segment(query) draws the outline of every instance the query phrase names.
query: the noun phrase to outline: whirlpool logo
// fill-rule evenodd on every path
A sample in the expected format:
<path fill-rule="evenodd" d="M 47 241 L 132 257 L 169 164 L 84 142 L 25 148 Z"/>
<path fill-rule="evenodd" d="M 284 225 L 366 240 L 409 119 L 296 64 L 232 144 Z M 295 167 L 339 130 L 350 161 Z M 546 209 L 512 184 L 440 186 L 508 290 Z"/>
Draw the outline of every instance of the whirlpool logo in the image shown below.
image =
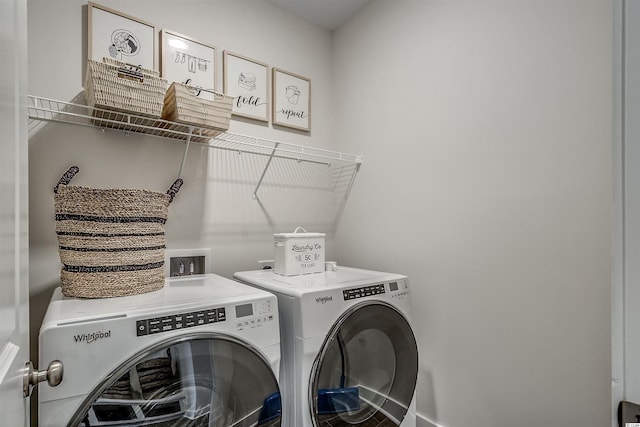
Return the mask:
<path fill-rule="evenodd" d="M 320 304 L 324 304 L 333 300 L 332 296 L 324 296 L 322 297 L 316 297 L 315 301 Z"/>
<path fill-rule="evenodd" d="M 97 331 L 92 333 L 88 333 L 76 335 L 74 335 L 74 339 L 76 343 L 84 343 L 88 344 L 104 338 L 111 338 L 111 331 L 109 330 L 107 331 Z"/>

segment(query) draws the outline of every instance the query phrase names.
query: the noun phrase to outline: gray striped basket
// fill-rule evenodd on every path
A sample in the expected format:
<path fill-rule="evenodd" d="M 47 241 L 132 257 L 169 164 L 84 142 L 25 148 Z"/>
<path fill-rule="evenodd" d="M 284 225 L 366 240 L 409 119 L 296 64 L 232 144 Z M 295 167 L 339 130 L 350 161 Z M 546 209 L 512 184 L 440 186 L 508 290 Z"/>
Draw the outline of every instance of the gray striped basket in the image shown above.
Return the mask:
<path fill-rule="evenodd" d="M 65 296 L 88 298 L 103 298 L 138 294 L 161 289 L 164 284 L 165 223 L 167 219 L 168 207 L 182 185 L 182 179 L 177 179 L 166 193 L 134 189 L 101 189 L 68 185 L 80 169 L 76 166 L 72 166 L 60 179 L 54 189 L 55 215 L 60 258 L 63 265 L 61 272 L 61 288 Z"/>

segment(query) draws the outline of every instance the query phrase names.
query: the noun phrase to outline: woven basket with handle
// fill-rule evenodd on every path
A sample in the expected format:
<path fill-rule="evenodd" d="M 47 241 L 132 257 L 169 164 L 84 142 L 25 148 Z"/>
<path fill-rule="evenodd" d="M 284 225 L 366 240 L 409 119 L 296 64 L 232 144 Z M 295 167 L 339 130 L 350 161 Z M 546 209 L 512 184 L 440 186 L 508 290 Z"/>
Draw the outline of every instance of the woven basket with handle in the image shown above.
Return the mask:
<path fill-rule="evenodd" d="M 61 288 L 65 296 L 89 298 L 103 298 L 138 294 L 152 291 L 162 288 L 164 284 L 164 262 L 165 240 L 164 225 L 167 219 L 168 207 L 182 185 L 182 179 L 177 179 L 166 193 L 135 189 L 102 189 L 68 185 L 80 169 L 72 166 L 60 179 L 54 189 L 55 215 L 60 258 L 63 265 L 61 272 Z"/>
<path fill-rule="evenodd" d="M 155 126 L 156 120 L 161 116 L 167 84 L 166 80 L 160 78 L 157 71 L 145 69 L 108 58 L 104 58 L 102 62 L 90 60 L 88 62 L 84 93 L 88 106 L 97 108 L 93 110 L 94 124 L 106 127 L 120 127 L 120 122 L 130 121 L 126 114 L 149 117 L 149 119 L 136 119 L 136 125 Z"/>

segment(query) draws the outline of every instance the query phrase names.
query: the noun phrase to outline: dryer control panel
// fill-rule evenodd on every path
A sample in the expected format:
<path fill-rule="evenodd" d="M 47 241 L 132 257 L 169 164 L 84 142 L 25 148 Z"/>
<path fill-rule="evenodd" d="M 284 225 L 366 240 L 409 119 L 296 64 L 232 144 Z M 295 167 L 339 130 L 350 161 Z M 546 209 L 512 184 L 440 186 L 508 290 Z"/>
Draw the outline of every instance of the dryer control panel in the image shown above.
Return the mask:
<path fill-rule="evenodd" d="M 389 288 L 392 298 L 399 298 L 403 299 L 409 295 L 409 286 L 407 280 L 402 280 L 396 281 L 389 282 Z"/>
<path fill-rule="evenodd" d="M 409 295 L 408 283 L 407 280 L 402 280 L 398 281 L 393 281 L 354 288 L 347 289 L 343 290 L 343 298 L 345 301 L 372 296 L 389 293 L 391 298 L 403 298 Z"/>
<path fill-rule="evenodd" d="M 271 300 L 262 300 L 235 306 L 236 322 L 236 327 L 240 330 L 247 328 L 252 328 L 259 327 L 263 324 L 274 320 L 274 308 Z"/>
<path fill-rule="evenodd" d="M 385 293 L 385 288 L 384 283 L 380 283 L 382 284 L 378 284 L 343 290 L 343 298 L 345 301 L 354 299 L 376 295 L 383 294 Z"/>
<path fill-rule="evenodd" d="M 226 320 L 226 312 L 224 307 L 210 309 L 176 314 L 165 316 L 136 320 L 136 326 L 137 336 L 141 336 L 154 334 L 193 327 L 212 323 L 221 322 Z"/>

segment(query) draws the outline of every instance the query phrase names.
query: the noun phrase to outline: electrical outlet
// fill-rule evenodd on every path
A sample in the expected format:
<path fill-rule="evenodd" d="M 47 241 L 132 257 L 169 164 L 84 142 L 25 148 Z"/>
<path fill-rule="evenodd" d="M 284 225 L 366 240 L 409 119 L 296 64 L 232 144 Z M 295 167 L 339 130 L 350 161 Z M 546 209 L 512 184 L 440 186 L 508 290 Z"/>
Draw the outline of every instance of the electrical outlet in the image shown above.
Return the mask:
<path fill-rule="evenodd" d="M 258 268 L 259 269 L 264 270 L 273 269 L 274 267 L 274 261 L 272 260 L 260 260 L 257 262 Z"/>

